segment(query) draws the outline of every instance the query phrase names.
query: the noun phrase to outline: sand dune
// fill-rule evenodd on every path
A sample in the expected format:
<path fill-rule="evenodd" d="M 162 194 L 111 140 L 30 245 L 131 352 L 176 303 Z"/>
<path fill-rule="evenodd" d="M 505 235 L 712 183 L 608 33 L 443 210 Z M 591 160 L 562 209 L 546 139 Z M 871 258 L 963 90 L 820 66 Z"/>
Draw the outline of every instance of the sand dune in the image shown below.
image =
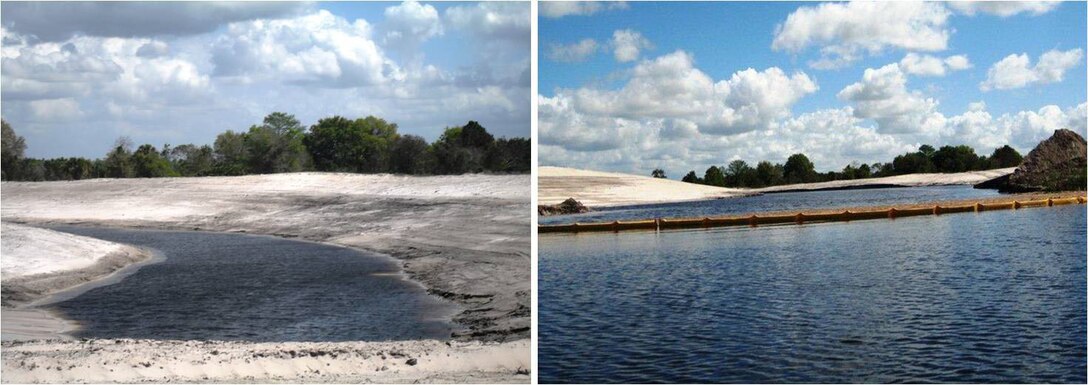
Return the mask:
<path fill-rule="evenodd" d="M 673 180 L 626 174 L 594 171 L 557 167 L 538 167 L 538 205 L 553 205 L 572 197 L 589 207 L 600 207 L 702 200 L 731 197 L 749 194 L 743 190 L 693 184 Z"/>
<path fill-rule="evenodd" d="M 1016 167 L 998 169 L 957 173 L 923 173 L 874 178 L 847 180 L 800 184 L 783 185 L 751 190 L 764 193 L 786 191 L 835 189 L 885 185 L 911 187 L 949 185 L 972 185 L 1005 175 L 1011 174 Z"/>
<path fill-rule="evenodd" d="M 830 189 L 888 185 L 913 187 L 920 186 L 973 184 L 1011 173 L 1015 168 L 947 174 L 916 174 L 877 178 L 777 186 L 759 189 L 724 188 L 694 184 L 673 180 L 618 173 L 612 173 L 556 167 L 539 167 L 538 204 L 552 205 L 572 197 L 590 207 L 604 207 L 716 199 L 782 191 Z"/>

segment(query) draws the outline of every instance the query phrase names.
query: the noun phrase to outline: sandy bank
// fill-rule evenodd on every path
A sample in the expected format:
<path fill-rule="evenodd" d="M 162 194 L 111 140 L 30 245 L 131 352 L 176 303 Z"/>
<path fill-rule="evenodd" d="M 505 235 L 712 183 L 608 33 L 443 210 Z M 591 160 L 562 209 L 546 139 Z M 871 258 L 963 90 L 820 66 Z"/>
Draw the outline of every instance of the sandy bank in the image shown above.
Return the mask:
<path fill-rule="evenodd" d="M 53 293 L 104 277 L 124 267 L 149 258 L 149 253 L 134 247 L 106 241 L 43 229 L 3 222 L 0 235 L 3 257 L 0 261 L 0 283 L 2 287 L 2 305 L 8 307 L 29 303 Z"/>
<path fill-rule="evenodd" d="M 554 205 L 572 197 L 588 207 L 600 207 L 702 200 L 739 196 L 750 194 L 743 190 L 693 184 L 673 180 L 626 174 L 602 172 L 558 167 L 538 167 L 538 205 Z"/>
<path fill-rule="evenodd" d="M 973 184 L 1011 173 L 1015 168 L 944 174 L 916 174 L 887 177 L 777 186 L 759 189 L 722 188 L 695 184 L 672 180 L 617 173 L 611 173 L 556 167 L 539 167 L 539 205 L 553 205 L 572 197 L 589 207 L 602 207 L 703 200 L 734 197 L 773 192 L 853 188 L 869 186 L 899 186 L 906 187 Z"/>
<path fill-rule="evenodd" d="M 2 378 L 3 383 L 108 382 L 262 382 L 408 383 L 412 382 L 433 383 L 455 382 L 470 383 L 527 383 L 530 357 L 528 340 L 502 343 L 418 341 L 404 342 L 283 343 L 259 343 L 135 340 L 89 340 L 85 341 L 58 341 L 4 342 L 0 353 L 3 357 Z"/>
<path fill-rule="evenodd" d="M 3 206 L 0 210 L 2 220 L 35 223 L 63 223 L 170 229 L 242 232 L 294 237 L 382 252 L 400 259 L 406 272 L 432 292 L 462 303 L 467 310 L 454 318 L 462 325 L 461 337 L 488 340 L 509 340 L 529 337 L 530 310 L 530 200 L 528 175 L 476 175 L 421 177 L 327 173 L 298 173 L 233 177 L 134 179 L 106 179 L 64 182 L 3 182 L 2 189 Z"/>
<path fill-rule="evenodd" d="M 972 185 L 1005 175 L 1011 174 L 1016 168 L 1015 167 L 998 169 L 957 173 L 926 173 L 902 175 L 886 177 L 799 184 L 783 185 L 750 190 L 754 192 L 765 193 L 793 191 L 807 191 L 852 188 L 859 188 L 869 186 L 890 186 L 909 187 L 953 185 Z"/>

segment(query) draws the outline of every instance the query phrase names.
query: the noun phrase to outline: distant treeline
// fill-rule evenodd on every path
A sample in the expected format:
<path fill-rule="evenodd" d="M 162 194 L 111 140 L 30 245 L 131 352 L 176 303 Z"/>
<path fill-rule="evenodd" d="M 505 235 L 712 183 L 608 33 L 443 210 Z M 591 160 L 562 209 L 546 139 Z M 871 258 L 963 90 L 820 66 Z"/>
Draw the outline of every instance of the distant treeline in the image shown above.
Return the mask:
<path fill-rule="evenodd" d="M 160 149 L 147 143 L 135 148 L 129 138 L 121 137 L 102 159 L 70 158 L 37 159 L 24 157 L 26 143 L 5 120 L 2 124 L 2 180 L 27 181 L 72 180 L 103 178 L 240 175 L 311 171 L 415 174 L 454 174 L 488 172 L 501 173 L 526 173 L 530 171 L 531 143 L 525 138 L 496 138 L 474 120 L 461 127 L 448 127 L 436 142 L 430 144 L 420 136 L 398 134 L 396 124 L 371 116 L 353 120 L 338 116 L 321 119 L 307 130 L 293 115 L 276 112 L 265 117 L 262 124 L 252 126 L 245 132 L 226 131 L 217 136 L 213 145 L 165 145 Z"/>
<path fill-rule="evenodd" d="M 966 145 L 946 146 L 936 149 L 929 145 L 921 145 L 918 151 L 899 155 L 889 163 L 855 164 L 847 165 L 842 171 L 816 172 L 814 164 L 803 154 L 795 154 L 789 157 L 785 164 L 773 164 L 768 161 L 761 161 L 754 168 L 742 160 L 731 161 L 726 167 L 710 166 L 701 177 L 692 170 L 681 179 L 685 182 L 725 187 L 738 187 L 757 188 L 778 185 L 872 178 L 917 173 L 952 173 L 1019 166 L 1023 157 L 1014 149 L 1007 145 L 997 149 L 988 157 L 976 155 L 974 149 Z M 664 170 L 656 169 L 651 172 L 651 177 L 666 178 Z"/>

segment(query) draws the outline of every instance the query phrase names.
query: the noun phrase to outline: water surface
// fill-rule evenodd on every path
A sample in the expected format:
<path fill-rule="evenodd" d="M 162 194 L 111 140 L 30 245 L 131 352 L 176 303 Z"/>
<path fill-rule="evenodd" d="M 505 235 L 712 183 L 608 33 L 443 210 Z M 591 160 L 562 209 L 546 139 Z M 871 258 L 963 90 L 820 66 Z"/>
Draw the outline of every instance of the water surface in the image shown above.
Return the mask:
<path fill-rule="evenodd" d="M 272 341 L 328 341 L 434 339 L 448 339 L 453 328 L 449 318 L 459 309 L 456 305 L 427 294 L 423 287 L 404 278 L 397 263 L 388 257 L 336 246 L 265 236 L 225 233 L 147 230 L 62 226 L 55 230 L 153 249 L 165 256 L 165 261 L 144 266 L 118 283 L 93 289 L 74 298 L 47 306 L 82 325 L 76 337 Z"/>
<path fill-rule="evenodd" d="M 539 244 L 539 369 L 541 382 L 788 382 L 792 383 L 861 382 L 1086 382 L 1086 218 L 1084 205 L 882 220 L 775 227 L 627 233 L 542 235 Z"/>
<path fill-rule="evenodd" d="M 954 200 L 991 197 L 999 195 L 996 190 L 976 189 L 968 186 L 941 186 L 798 192 L 766 194 L 756 196 L 674 203 L 600 208 L 592 212 L 580 214 L 540 217 L 539 224 L 564 224 L 578 222 L 608 222 L 618 220 L 632 220 L 662 218 L 675 218 L 717 216 L 773 211 L 790 211 L 879 205 L 908 204 L 945 200 Z"/>

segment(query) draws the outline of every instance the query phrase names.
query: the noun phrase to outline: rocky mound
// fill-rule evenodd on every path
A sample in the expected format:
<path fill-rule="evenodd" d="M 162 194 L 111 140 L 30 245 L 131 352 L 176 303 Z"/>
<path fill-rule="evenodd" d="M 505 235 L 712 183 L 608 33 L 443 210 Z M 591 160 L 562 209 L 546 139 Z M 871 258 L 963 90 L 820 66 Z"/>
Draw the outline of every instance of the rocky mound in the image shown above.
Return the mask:
<path fill-rule="evenodd" d="M 573 198 L 569 198 L 559 204 L 555 205 L 538 205 L 538 214 L 542 216 L 573 214 L 589 212 L 591 210 L 584 205 Z"/>
<path fill-rule="evenodd" d="M 1088 171 L 1088 147 L 1084 138 L 1073 131 L 1066 129 L 1059 129 L 1048 139 L 1042 142 L 1027 155 L 1019 167 L 1010 175 L 978 184 L 976 188 L 995 188 L 1002 192 L 1061 191 L 1084 190 Z"/>

